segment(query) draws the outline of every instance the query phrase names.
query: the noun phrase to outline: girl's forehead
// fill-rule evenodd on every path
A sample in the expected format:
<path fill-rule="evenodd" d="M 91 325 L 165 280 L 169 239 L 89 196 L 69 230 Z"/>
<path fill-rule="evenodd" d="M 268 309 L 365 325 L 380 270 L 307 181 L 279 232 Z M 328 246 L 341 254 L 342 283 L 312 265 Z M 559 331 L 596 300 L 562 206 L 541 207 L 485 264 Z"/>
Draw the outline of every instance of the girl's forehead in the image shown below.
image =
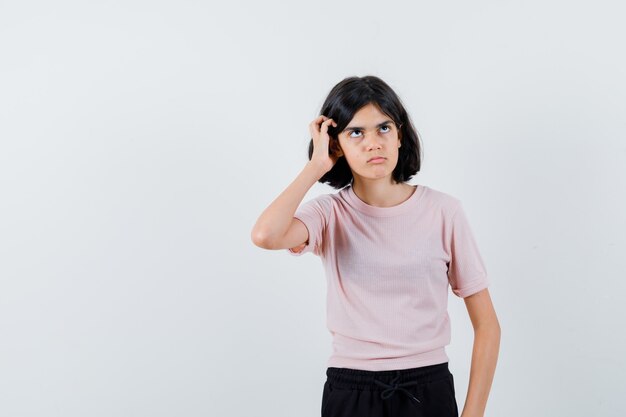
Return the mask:
<path fill-rule="evenodd" d="M 349 123 L 351 125 L 355 124 L 362 127 L 362 126 L 367 125 L 373 127 L 385 121 L 392 121 L 390 117 L 378 109 L 379 108 L 371 103 L 365 106 L 364 106 L 357 111 L 353 116 Z"/>
<path fill-rule="evenodd" d="M 357 110 L 354 115 L 353 118 L 360 117 L 370 117 L 384 115 L 377 106 L 371 103 L 370 103 L 366 105 Z"/>

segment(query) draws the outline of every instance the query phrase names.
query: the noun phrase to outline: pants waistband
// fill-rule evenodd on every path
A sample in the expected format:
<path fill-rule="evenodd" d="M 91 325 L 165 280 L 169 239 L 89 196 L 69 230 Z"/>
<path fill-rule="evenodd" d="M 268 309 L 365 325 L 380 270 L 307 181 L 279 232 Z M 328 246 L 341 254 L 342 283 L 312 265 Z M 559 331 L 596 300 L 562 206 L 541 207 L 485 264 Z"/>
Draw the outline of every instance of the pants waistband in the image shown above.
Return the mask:
<path fill-rule="evenodd" d="M 444 363 L 400 370 L 373 371 L 345 368 L 328 367 L 326 373 L 328 381 L 333 387 L 348 389 L 382 389 L 381 398 L 385 399 L 390 397 L 397 390 L 402 391 L 416 402 L 421 402 L 406 388 L 447 378 L 451 374 L 448 367 L 448 361 Z"/>

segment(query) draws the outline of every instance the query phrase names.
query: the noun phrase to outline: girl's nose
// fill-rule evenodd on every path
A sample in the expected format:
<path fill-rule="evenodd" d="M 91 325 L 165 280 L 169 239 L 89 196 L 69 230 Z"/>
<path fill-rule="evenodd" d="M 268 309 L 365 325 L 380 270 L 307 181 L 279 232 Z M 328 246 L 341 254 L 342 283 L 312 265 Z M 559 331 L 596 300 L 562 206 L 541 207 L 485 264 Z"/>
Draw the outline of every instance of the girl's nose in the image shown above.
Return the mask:
<path fill-rule="evenodd" d="M 379 142 L 378 138 L 370 138 L 368 141 L 367 149 L 373 149 L 371 148 L 380 149 L 381 146 Z"/>

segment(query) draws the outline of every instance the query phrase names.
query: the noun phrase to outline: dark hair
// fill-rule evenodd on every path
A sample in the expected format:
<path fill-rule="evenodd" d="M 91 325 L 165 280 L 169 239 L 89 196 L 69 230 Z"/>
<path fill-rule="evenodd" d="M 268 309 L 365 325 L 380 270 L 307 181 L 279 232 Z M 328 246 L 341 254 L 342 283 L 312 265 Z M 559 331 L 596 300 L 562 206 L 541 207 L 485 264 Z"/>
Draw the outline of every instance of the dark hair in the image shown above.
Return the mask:
<path fill-rule="evenodd" d="M 337 123 L 337 127 L 328 125 L 329 143 L 329 151 L 333 154 L 339 147 L 337 133 L 342 131 L 348 124 L 358 110 L 370 103 L 378 107 L 380 111 L 390 117 L 399 128 L 399 134 L 401 142 L 397 164 L 392 174 L 393 179 L 398 183 L 407 181 L 419 171 L 421 166 L 421 154 L 420 139 L 400 99 L 390 86 L 378 77 L 372 75 L 360 77 L 353 76 L 344 79 L 332 88 L 321 108 L 320 114 L 332 119 Z M 353 182 L 353 175 L 345 156 L 340 156 L 332 169 L 323 175 L 317 182 L 328 184 L 336 189 L 340 189 Z M 311 161 L 314 145 L 311 137 L 308 150 L 308 157 Z"/>

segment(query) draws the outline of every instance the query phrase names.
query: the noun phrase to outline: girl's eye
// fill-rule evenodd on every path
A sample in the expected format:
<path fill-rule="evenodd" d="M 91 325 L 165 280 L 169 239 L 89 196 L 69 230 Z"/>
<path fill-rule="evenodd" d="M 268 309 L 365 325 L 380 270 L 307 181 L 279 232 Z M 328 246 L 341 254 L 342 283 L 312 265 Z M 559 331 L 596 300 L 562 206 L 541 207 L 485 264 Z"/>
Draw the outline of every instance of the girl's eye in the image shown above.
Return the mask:
<path fill-rule="evenodd" d="M 384 125 L 380 127 L 382 128 L 380 129 L 388 129 L 382 133 L 389 133 L 391 128 L 390 127 L 389 125 Z M 359 133 L 362 131 L 358 130 L 354 130 L 350 132 L 350 137 L 353 138 L 357 138 L 357 136 L 352 136 L 352 133 Z"/>

